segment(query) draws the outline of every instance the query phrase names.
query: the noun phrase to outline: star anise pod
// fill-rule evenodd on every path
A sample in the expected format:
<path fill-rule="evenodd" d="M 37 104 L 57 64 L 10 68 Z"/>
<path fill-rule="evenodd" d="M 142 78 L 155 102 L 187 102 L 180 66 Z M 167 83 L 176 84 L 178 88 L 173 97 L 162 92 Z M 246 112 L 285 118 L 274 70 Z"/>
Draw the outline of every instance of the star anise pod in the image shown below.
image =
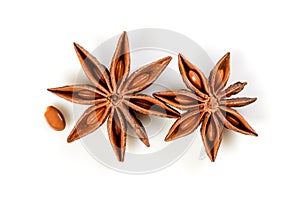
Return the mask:
<path fill-rule="evenodd" d="M 152 84 L 158 77 L 172 59 L 170 56 L 164 58 L 146 65 L 134 72 L 129 77 L 130 65 L 129 40 L 125 31 L 120 38 L 110 66 L 110 71 L 86 50 L 74 42 L 75 50 L 85 73 L 89 79 L 94 85 L 74 85 L 48 89 L 55 94 L 69 101 L 80 104 L 87 104 L 91 105 L 82 115 L 71 132 L 67 140 L 68 142 L 72 142 L 93 132 L 105 122 L 108 117 L 107 129 L 113 149 L 119 161 L 124 161 L 124 157 L 126 145 L 127 125 L 131 126 L 139 138 L 146 146 L 150 146 L 147 134 L 140 120 L 135 115 L 134 111 L 144 114 L 149 114 L 164 117 L 176 118 L 179 117 L 179 113 L 162 102 L 145 94 L 137 94 Z"/>
<path fill-rule="evenodd" d="M 245 82 L 237 82 L 224 89 L 229 77 L 230 71 L 230 55 L 228 52 L 224 57 L 220 59 L 211 72 L 208 81 L 205 77 L 203 73 L 183 56 L 179 54 L 178 59 L 178 63 L 181 75 L 187 87 L 193 91 L 184 90 L 170 91 L 154 93 L 154 96 L 164 102 L 179 109 L 186 110 L 186 112 L 173 124 L 164 140 L 166 141 L 170 141 L 190 134 L 202 123 L 200 131 L 206 151 L 211 161 L 215 161 L 222 138 L 223 127 L 243 134 L 257 136 L 256 132 L 253 129 L 239 113 L 230 107 L 242 107 L 254 102 L 258 98 L 248 98 L 244 97 L 240 98 L 228 98 L 240 92 L 247 83 Z"/>

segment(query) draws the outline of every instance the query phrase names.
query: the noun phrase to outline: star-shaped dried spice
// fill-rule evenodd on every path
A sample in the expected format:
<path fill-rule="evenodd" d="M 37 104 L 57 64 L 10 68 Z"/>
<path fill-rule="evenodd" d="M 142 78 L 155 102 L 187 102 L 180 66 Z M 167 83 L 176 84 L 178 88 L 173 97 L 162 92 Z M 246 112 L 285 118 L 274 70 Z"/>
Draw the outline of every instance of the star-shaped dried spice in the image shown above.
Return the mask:
<path fill-rule="evenodd" d="M 159 92 L 152 94 L 157 98 L 166 103 L 179 109 L 186 111 L 171 127 L 164 141 L 170 141 L 190 134 L 202 123 L 200 131 L 206 151 L 211 161 L 215 161 L 222 138 L 223 127 L 243 134 L 257 136 L 256 132 L 253 129 L 239 113 L 230 107 L 242 107 L 254 102 L 258 98 L 248 98 L 244 97 L 240 98 L 228 98 L 240 92 L 247 83 L 245 82 L 237 82 L 224 89 L 229 78 L 230 70 L 230 55 L 228 52 L 224 57 L 220 59 L 211 72 L 208 81 L 205 77 L 203 73 L 183 56 L 179 54 L 178 59 L 178 63 L 181 75 L 187 87 L 193 91 L 183 90 Z"/>
<path fill-rule="evenodd" d="M 149 86 L 154 82 L 169 63 L 173 59 L 169 56 L 149 64 L 135 71 L 129 77 L 130 65 L 130 58 L 128 37 L 125 31 L 120 37 L 119 41 L 110 66 L 110 71 L 86 50 L 74 42 L 75 49 L 83 69 L 87 76 L 94 85 L 74 85 L 48 89 L 55 94 L 69 101 L 80 104 L 87 104 L 91 105 L 82 115 L 71 132 L 67 140 L 68 142 L 72 142 L 93 132 L 105 122 L 107 118 L 107 129 L 113 149 L 119 161 L 124 161 L 124 157 L 126 145 L 127 126 L 131 126 L 140 139 L 146 146 L 150 146 L 147 134 L 140 120 L 135 115 L 134 111 L 144 114 L 149 114 L 164 117 L 176 118 L 179 117 L 179 113 L 162 102 L 145 94 L 136 94 Z"/>

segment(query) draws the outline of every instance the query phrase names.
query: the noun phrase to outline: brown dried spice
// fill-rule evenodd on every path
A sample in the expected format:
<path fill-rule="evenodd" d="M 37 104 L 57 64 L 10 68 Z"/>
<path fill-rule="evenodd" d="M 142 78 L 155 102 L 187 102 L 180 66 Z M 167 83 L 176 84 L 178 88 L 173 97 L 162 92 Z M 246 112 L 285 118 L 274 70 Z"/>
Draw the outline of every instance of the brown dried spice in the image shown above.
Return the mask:
<path fill-rule="evenodd" d="M 80 118 L 71 132 L 67 141 L 72 142 L 93 132 L 104 123 L 108 117 L 107 128 L 111 144 L 116 155 L 119 161 L 124 161 L 125 150 L 126 146 L 126 135 L 128 125 L 132 127 L 137 135 L 144 144 L 149 147 L 150 145 L 145 129 L 139 119 L 135 116 L 134 111 L 144 114 L 149 114 L 164 117 L 176 118 L 179 117 L 179 113 L 162 102 L 145 94 L 135 94 L 147 88 L 154 82 L 169 63 L 173 59 L 169 56 L 151 63 L 135 71 L 129 77 L 130 65 L 129 40 L 125 31 L 120 38 L 110 66 L 110 71 L 86 50 L 74 42 L 75 49 L 83 69 L 87 76 L 94 85 L 74 85 L 48 89 L 51 92 L 69 101 L 80 104 L 93 105 L 87 109 Z"/>
<path fill-rule="evenodd" d="M 57 131 L 61 131 L 64 130 L 65 126 L 66 126 L 65 119 L 62 113 L 56 107 L 52 106 L 48 106 L 44 114 L 44 116 L 46 120 L 50 127 Z"/>
<path fill-rule="evenodd" d="M 206 151 L 211 161 L 215 161 L 222 138 L 223 127 L 235 131 L 248 135 L 258 136 L 257 134 L 239 113 L 230 107 L 241 107 L 253 103 L 257 98 L 227 98 L 238 93 L 242 90 L 247 83 L 238 82 L 223 90 L 228 80 L 230 72 L 230 55 L 228 52 L 216 65 L 211 72 L 208 81 L 201 71 L 180 54 L 179 53 L 178 60 L 179 68 L 184 82 L 193 92 L 186 90 L 159 92 L 152 94 L 157 98 L 166 103 L 179 109 L 188 111 L 185 113 L 173 124 L 164 140 L 166 141 L 170 141 L 190 134 L 202 123 L 200 131 Z"/>

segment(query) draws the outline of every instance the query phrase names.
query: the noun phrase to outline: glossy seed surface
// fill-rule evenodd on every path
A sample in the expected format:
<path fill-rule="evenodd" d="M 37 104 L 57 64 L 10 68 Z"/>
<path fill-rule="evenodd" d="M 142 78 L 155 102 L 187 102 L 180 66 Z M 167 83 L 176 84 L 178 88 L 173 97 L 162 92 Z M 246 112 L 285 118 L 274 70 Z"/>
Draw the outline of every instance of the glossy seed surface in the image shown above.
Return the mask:
<path fill-rule="evenodd" d="M 65 126 L 65 120 L 63 115 L 62 114 L 58 109 L 53 106 L 48 106 L 44 114 L 45 118 L 47 122 L 51 128 L 57 131 L 61 131 L 64 130 Z"/>

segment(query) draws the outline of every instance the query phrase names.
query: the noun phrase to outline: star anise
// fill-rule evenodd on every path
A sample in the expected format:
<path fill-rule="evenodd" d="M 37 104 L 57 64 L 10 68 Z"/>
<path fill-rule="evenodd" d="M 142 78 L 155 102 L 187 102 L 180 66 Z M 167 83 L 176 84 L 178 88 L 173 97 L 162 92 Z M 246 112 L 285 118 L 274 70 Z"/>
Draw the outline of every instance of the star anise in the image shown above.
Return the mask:
<path fill-rule="evenodd" d="M 172 59 L 170 56 L 151 63 L 135 71 L 129 77 L 130 65 L 130 57 L 128 39 L 126 32 L 121 35 L 110 66 L 110 71 L 86 50 L 74 42 L 75 50 L 85 73 L 94 86 L 90 85 L 74 85 L 48 89 L 55 94 L 69 101 L 80 104 L 87 104 L 91 105 L 82 115 L 71 132 L 67 140 L 68 142 L 72 142 L 93 132 L 105 122 L 108 117 L 107 129 L 113 149 L 119 161 L 124 161 L 124 157 L 126 145 L 127 125 L 131 126 L 139 138 L 146 146 L 150 146 L 147 134 L 140 120 L 135 115 L 134 111 L 144 114 L 149 114 L 164 117 L 174 118 L 179 117 L 179 113 L 175 110 L 166 105 L 160 101 L 145 94 L 136 94 L 150 86 L 158 77 Z"/>
<path fill-rule="evenodd" d="M 222 138 L 223 127 L 243 134 L 257 136 L 256 132 L 253 129 L 239 113 L 230 107 L 242 107 L 254 102 L 258 98 L 248 98 L 244 97 L 240 98 L 233 98 L 229 99 L 229 97 L 238 93 L 242 90 L 247 83 L 245 82 L 237 82 L 224 89 L 229 77 L 230 71 L 230 55 L 228 52 L 224 57 L 220 59 L 211 72 L 208 81 L 201 71 L 180 54 L 178 57 L 178 63 L 181 75 L 187 87 L 193 91 L 184 90 L 170 91 L 154 93 L 154 96 L 164 102 L 179 109 L 186 110 L 186 112 L 173 124 L 164 140 L 166 141 L 170 141 L 187 135 L 191 133 L 202 123 L 200 131 L 206 151 L 211 161 L 215 161 Z"/>

